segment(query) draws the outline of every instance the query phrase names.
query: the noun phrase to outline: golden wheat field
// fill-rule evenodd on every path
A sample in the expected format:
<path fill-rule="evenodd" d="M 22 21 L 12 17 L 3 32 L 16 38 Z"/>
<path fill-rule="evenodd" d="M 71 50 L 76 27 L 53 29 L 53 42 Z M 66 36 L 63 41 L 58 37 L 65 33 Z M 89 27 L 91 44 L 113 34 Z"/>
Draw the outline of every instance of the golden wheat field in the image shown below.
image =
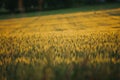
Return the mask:
<path fill-rule="evenodd" d="M 0 20 L 0 79 L 3 80 L 119 80 L 120 78 L 120 8 L 116 8 L 118 9 L 101 10 L 97 11 L 81 12 L 65 14 L 50 15 L 46 16 L 41 16 L 21 18 L 8 19 L 4 20 Z M 101 76 L 105 76 L 106 77 L 101 77 Z"/>

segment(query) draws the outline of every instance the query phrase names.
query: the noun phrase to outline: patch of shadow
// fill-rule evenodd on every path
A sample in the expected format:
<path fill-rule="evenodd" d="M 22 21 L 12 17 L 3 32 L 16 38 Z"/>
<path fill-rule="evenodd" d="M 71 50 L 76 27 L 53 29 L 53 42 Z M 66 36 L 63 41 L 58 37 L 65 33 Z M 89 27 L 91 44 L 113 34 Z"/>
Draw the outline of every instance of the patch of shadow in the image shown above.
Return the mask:
<path fill-rule="evenodd" d="M 112 17 L 111 19 L 116 20 L 120 20 L 119 18 Z"/>
<path fill-rule="evenodd" d="M 79 29 L 79 30 L 83 30 L 87 29 L 82 27 L 80 28 Z"/>
<path fill-rule="evenodd" d="M 87 26 L 79 26 L 75 29 L 78 30 L 86 30 L 87 28 Z"/>
<path fill-rule="evenodd" d="M 120 11 L 116 11 L 112 12 L 108 12 L 109 15 L 116 16 L 120 16 Z"/>
<path fill-rule="evenodd" d="M 4 30 L 4 28 L 0 28 L 0 31 Z"/>
<path fill-rule="evenodd" d="M 116 27 L 111 27 L 114 28 L 120 28 L 120 26 L 114 26 Z"/>
<path fill-rule="evenodd" d="M 92 14 L 83 15 L 80 17 L 89 18 L 90 18 L 97 15 L 94 14 L 96 13 Z"/>
<path fill-rule="evenodd" d="M 57 28 L 57 29 L 54 30 L 57 31 L 63 31 L 67 29 L 61 29 Z"/>
<path fill-rule="evenodd" d="M 98 25 L 103 26 L 109 26 L 111 24 L 103 23 L 98 23 Z"/>

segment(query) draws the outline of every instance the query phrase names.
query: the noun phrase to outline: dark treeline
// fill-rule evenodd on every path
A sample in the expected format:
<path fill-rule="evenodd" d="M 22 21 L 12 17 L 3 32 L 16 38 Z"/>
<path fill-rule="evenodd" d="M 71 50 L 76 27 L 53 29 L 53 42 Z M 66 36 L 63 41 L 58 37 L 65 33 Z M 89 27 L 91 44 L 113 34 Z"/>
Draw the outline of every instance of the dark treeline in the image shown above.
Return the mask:
<path fill-rule="evenodd" d="M 9 11 L 10 12 L 21 12 L 34 11 L 41 10 L 39 11 L 48 10 L 58 9 L 65 8 L 74 7 L 82 5 L 89 5 L 98 4 L 110 2 L 120 2 L 120 0 L 0 0 L 0 8 L 3 8 Z"/>

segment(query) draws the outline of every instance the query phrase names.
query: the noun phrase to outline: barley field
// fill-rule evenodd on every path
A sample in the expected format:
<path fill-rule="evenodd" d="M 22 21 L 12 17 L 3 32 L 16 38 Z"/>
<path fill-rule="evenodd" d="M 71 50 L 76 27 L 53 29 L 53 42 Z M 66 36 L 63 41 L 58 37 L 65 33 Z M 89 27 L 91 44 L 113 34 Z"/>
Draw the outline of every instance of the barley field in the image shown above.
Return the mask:
<path fill-rule="evenodd" d="M 84 12 L 80 12 L 65 14 L 60 14 L 44 16 L 29 17 L 0 20 L 0 80 L 119 80 L 120 78 L 120 8 L 103 10 Z"/>

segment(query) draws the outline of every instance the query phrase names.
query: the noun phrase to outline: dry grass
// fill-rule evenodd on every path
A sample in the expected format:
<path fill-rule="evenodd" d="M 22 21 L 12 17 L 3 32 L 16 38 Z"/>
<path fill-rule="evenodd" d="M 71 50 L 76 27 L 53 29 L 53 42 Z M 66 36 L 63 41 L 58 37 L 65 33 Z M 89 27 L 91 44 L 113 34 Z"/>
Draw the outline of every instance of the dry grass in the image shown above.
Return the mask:
<path fill-rule="evenodd" d="M 89 70 L 100 67 L 98 70 L 103 70 L 97 77 L 101 78 L 100 77 L 102 73 L 104 77 L 104 68 L 107 74 L 106 77 L 99 79 L 107 79 L 109 78 L 109 74 L 115 74 L 115 76 L 113 75 L 114 80 L 115 79 L 119 77 L 120 77 L 120 73 L 118 72 L 113 73 L 120 65 L 120 12 L 120 8 L 117 9 L 107 10 L 92 12 L 82 12 L 66 14 L 56 15 L 45 16 L 41 16 L 26 18 L 13 19 L 3 20 L 0 21 L 0 67 L 1 72 L 0 76 L 2 80 L 11 79 L 22 80 L 26 80 L 27 79 L 24 75 L 24 73 L 30 77 L 28 74 L 32 72 L 25 73 L 27 72 L 21 72 L 25 70 L 24 69 L 23 66 L 19 66 L 19 68 L 15 68 L 16 72 L 17 79 L 9 75 L 9 71 L 6 70 L 6 68 L 11 69 L 9 70 L 13 69 L 13 75 L 14 71 L 13 66 L 15 67 L 19 64 L 30 65 L 34 68 L 35 68 L 35 73 L 34 77 L 31 78 L 35 79 L 50 80 L 58 79 L 55 75 L 55 68 L 62 68 L 60 65 L 65 64 L 64 66 L 69 65 L 70 66 L 68 70 L 75 71 L 74 67 L 78 69 L 74 64 L 82 66 L 83 68 L 86 66 L 91 68 Z M 80 75 L 76 73 L 78 75 L 73 79 L 86 79 L 85 76 L 86 74 L 89 75 L 89 79 L 90 79 L 95 77 L 93 72 L 87 72 L 86 70 L 86 73 L 81 75 L 82 77 L 83 78 L 79 78 Z M 106 64 L 106 63 L 110 65 L 116 65 L 115 70 L 110 71 L 111 67 L 107 66 L 107 68 L 103 67 L 101 68 L 98 64 Z M 68 72 L 65 74 L 69 76 L 65 77 L 66 80 L 72 80 L 70 79 L 71 72 L 68 71 Z M 38 64 L 42 65 L 42 68 L 37 68 Z M 46 75 L 46 73 L 51 74 L 50 76 Z M 36 77 L 39 73 L 40 77 Z M 42 70 L 45 72 L 38 72 Z M 63 68 L 63 72 L 65 71 L 64 67 Z M 49 67 L 44 67 L 47 65 Z M 93 68 L 92 68 L 89 66 L 93 66 Z M 20 68 L 22 70 L 17 70 Z"/>

